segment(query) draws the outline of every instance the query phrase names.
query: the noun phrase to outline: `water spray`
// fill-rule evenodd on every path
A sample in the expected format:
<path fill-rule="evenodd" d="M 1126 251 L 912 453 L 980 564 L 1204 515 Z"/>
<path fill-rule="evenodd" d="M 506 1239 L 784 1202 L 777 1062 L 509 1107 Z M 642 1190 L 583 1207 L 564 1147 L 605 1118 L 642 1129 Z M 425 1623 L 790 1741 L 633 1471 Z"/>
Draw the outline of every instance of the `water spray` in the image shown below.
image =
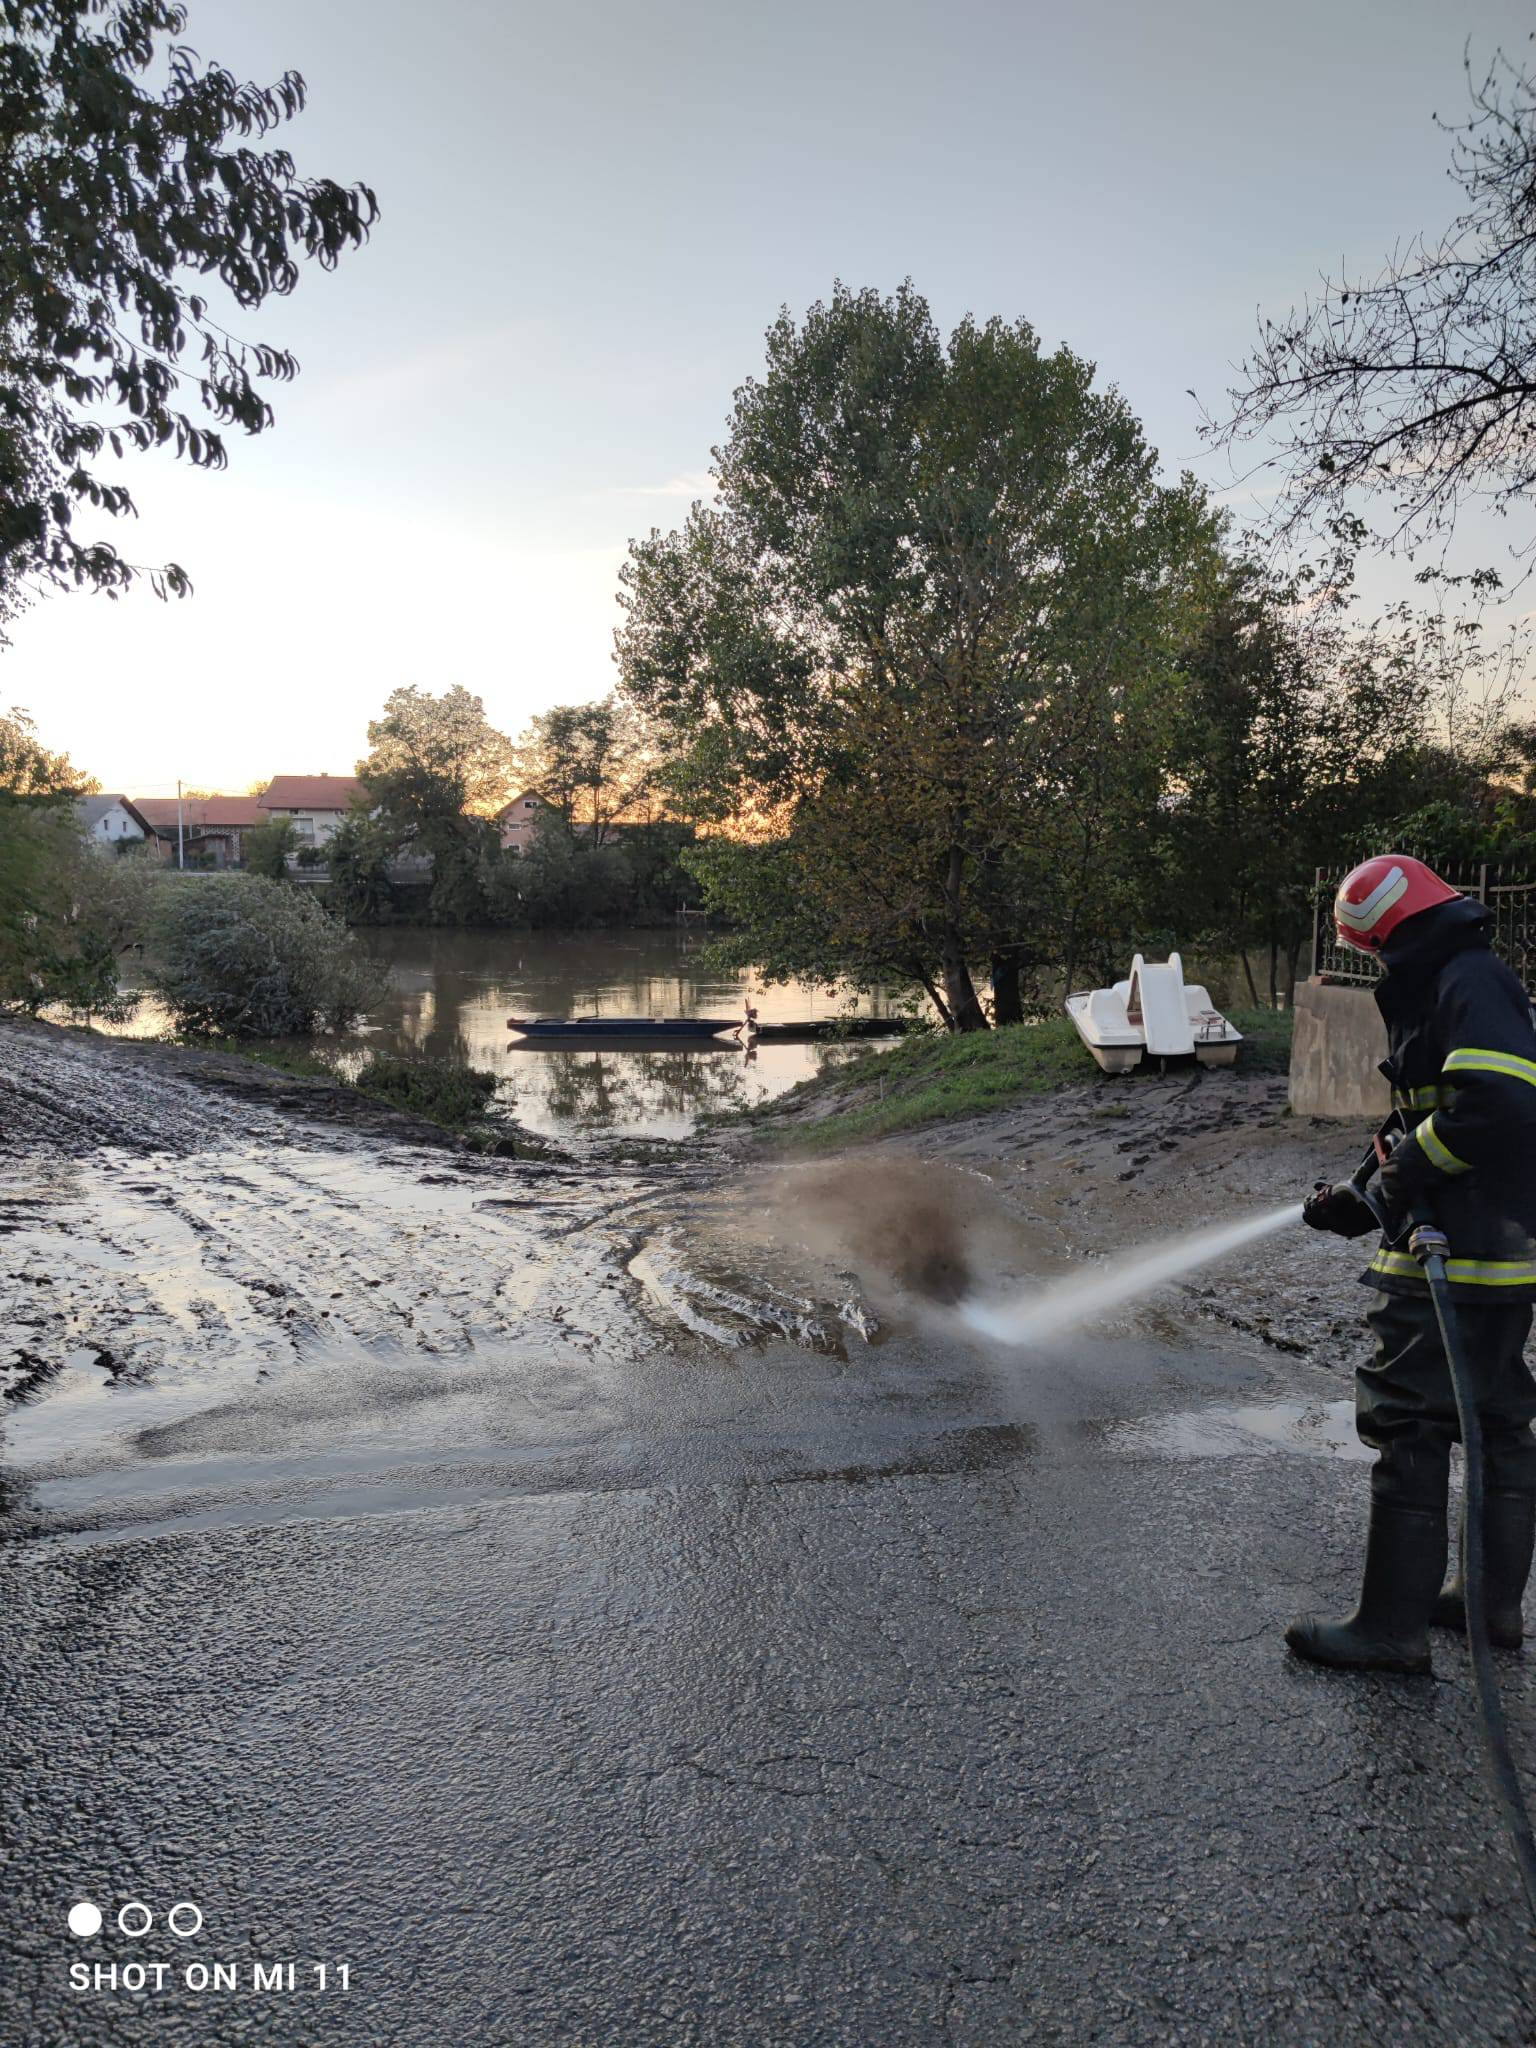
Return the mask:
<path fill-rule="evenodd" d="M 1286 1228 L 1300 1219 L 1302 1204 L 1294 1203 L 1238 1222 L 1192 1233 L 1143 1250 L 1136 1256 L 1107 1270 L 1095 1269 L 1073 1273 L 1019 1297 L 996 1300 L 971 1300 L 960 1305 L 959 1316 L 973 1334 L 995 1342 L 1019 1346 L 1046 1342 L 1176 1280 L 1244 1246 Z"/>

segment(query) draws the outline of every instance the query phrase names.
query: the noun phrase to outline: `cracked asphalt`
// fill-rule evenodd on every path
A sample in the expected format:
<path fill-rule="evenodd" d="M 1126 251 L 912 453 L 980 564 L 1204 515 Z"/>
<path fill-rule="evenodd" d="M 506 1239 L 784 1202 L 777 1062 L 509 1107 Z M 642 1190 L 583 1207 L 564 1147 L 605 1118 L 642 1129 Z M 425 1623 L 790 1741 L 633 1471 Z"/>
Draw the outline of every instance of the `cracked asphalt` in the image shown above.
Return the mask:
<path fill-rule="evenodd" d="M 790 1338 L 782 1313 L 755 1326 L 714 1269 L 709 1327 L 630 1275 L 636 1244 L 687 1243 L 689 1210 L 644 1176 L 617 1217 L 610 1191 L 579 1228 L 574 1190 L 541 1250 L 535 1206 L 489 1212 L 413 1154 L 358 1160 L 346 1149 L 337 1217 L 400 1300 L 393 1328 L 304 1331 L 264 1306 L 256 1373 L 239 1379 L 242 1269 L 224 1239 L 151 1218 L 160 1271 L 116 1331 L 114 1379 L 70 1356 L 50 1379 L 46 1345 L 77 1339 L 90 1293 L 26 1338 L 35 1365 L 11 1412 L 1 1632 L 5 2048 L 710 2043 L 1529 2043 L 1536 2035 L 1536 1952 L 1481 1770 L 1464 1649 L 1440 1640 L 1434 1682 L 1350 1680 L 1290 1663 L 1278 1631 L 1298 1607 L 1353 1598 L 1366 1468 L 1348 1454 L 1338 1360 L 1295 1349 L 1293 1269 L 1263 1265 L 1235 1321 L 1195 1292 L 1028 1365 L 969 1349 L 890 1304 L 834 1341 L 832 1297 Z M 90 1250 L 90 1188 L 30 1188 L 4 1276 L 52 1273 L 54 1203 L 66 1252 Z M 63 1917 L 74 1900 L 198 1903 L 200 1935 L 72 1938 Z M 506 1221 L 508 1276 L 491 1318 L 422 1315 L 401 1262 L 472 1295 L 475 1248 Z M 208 1125 L 194 1162 L 224 1154 L 242 1219 L 284 1161 L 282 1135 Z M 299 1134 L 304 1229 L 286 1279 L 296 1299 L 325 1264 L 319 1138 Z M 167 1364 L 167 1332 L 215 1275 L 218 1342 L 203 1379 Z M 165 1991 L 72 1989 L 80 1962 L 174 1964 Z M 1536 1689 L 1521 1657 L 1501 1659 L 1517 1751 L 1536 1758 Z M 1320 1315 L 1358 1312 L 1343 1266 L 1322 1246 Z M 234 1966 L 236 1991 L 175 1988 L 188 1960 Z M 1320 1142 L 1304 1131 L 1266 1138 L 1284 1180 Z M 251 1990 L 251 1965 L 293 1961 L 296 1989 Z M 409 1236 L 433 1201 L 451 1216 L 443 1242 Z M 114 1208 L 119 1257 L 150 1225 Z M 511 1268 L 544 1259 L 554 1301 Z M 1056 1186 L 1033 1160 L 1041 1216 Z"/>

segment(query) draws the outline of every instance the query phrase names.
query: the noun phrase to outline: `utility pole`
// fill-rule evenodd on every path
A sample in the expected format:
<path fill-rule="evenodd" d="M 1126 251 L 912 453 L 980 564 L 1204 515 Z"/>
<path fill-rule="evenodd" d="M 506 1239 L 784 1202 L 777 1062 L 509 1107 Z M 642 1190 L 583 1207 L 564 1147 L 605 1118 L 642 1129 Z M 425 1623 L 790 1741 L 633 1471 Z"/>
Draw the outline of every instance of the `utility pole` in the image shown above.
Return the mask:
<path fill-rule="evenodd" d="M 182 796 L 182 780 L 178 779 L 177 793 L 178 811 L 178 870 L 184 870 L 184 820 Z"/>

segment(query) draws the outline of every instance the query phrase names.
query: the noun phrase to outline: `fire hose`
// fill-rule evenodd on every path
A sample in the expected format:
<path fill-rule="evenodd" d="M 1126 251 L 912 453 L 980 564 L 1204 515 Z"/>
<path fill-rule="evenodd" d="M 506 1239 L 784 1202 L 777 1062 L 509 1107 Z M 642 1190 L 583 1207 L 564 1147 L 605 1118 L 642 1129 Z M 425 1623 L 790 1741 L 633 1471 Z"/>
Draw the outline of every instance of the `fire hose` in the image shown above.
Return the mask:
<path fill-rule="evenodd" d="M 1536 1838 L 1514 1760 L 1488 1636 L 1484 1563 L 1484 1482 L 1481 1422 L 1463 1332 L 1446 1267 L 1451 1245 L 1426 1204 L 1412 1208 L 1408 1249 L 1425 1273 L 1448 1364 L 1463 1446 L 1464 1477 L 1460 1534 L 1466 1627 L 1485 1763 L 1520 1873 L 1531 1917 L 1536 1921 Z M 1401 1229 L 1400 1217 L 1389 1220 L 1377 1190 L 1369 1185 L 1401 1132 L 1383 1127 L 1350 1183 L 1390 1236 Z"/>

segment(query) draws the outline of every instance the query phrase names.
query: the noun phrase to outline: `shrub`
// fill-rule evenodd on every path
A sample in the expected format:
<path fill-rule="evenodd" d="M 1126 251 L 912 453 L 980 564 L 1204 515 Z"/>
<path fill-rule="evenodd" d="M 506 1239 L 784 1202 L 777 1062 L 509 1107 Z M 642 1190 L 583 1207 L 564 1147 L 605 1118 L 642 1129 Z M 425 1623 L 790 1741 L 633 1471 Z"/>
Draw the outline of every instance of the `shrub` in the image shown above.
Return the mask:
<path fill-rule="evenodd" d="M 478 1123 L 497 1088 L 496 1075 L 446 1061 L 372 1054 L 355 1077 L 354 1086 L 395 1106 L 457 1130 Z"/>
<path fill-rule="evenodd" d="M 246 831 L 243 836 L 242 851 L 246 869 L 252 874 L 274 880 L 282 880 L 287 872 L 289 855 L 295 851 L 297 843 L 295 827 L 290 816 L 278 816 Z"/>
<path fill-rule="evenodd" d="M 185 1032 L 244 1037 L 308 1036 L 320 1028 L 343 1029 L 381 998 L 384 972 L 361 956 L 345 928 L 299 888 L 247 874 L 175 882 L 163 890 L 150 927 L 154 962 L 147 978 Z"/>
<path fill-rule="evenodd" d="M 105 858 L 83 841 L 70 803 L 34 800 L 0 791 L 0 1011 L 21 1010 L 30 1013 L 61 1006 L 79 1015 L 120 1019 L 132 1013 L 136 999 L 118 993 L 117 950 L 138 937 L 150 869 L 142 860 Z"/>

